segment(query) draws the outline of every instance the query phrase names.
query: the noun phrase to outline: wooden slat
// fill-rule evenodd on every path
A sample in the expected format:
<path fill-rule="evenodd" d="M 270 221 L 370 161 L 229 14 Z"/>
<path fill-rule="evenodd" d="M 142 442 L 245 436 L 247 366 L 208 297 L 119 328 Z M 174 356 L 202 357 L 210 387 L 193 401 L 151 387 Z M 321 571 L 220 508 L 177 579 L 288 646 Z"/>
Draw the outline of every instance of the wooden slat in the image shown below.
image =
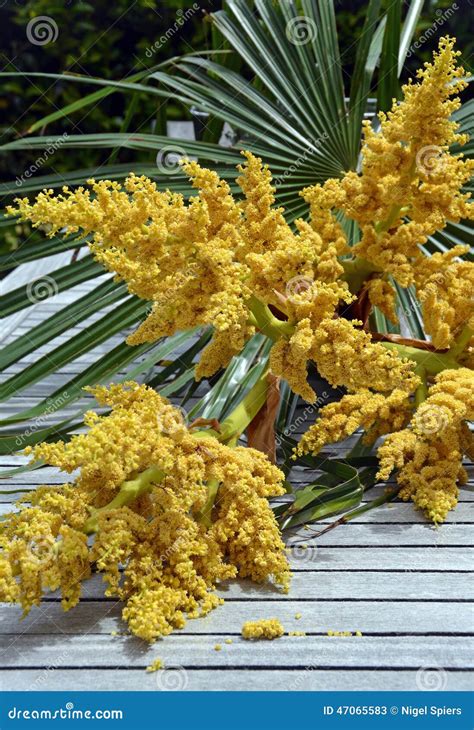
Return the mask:
<path fill-rule="evenodd" d="M 330 630 L 339 631 L 360 631 L 364 634 L 407 634 L 409 642 L 413 634 L 441 635 L 472 634 L 474 629 L 472 605 L 450 601 L 370 601 L 297 601 L 292 594 L 289 600 L 278 603 L 270 600 L 254 601 L 228 601 L 203 618 L 188 621 L 180 634 L 185 635 L 205 634 L 238 635 L 244 622 L 263 618 L 278 617 L 287 630 L 299 630 L 311 633 L 326 633 Z M 58 602 L 42 604 L 40 608 L 33 608 L 29 615 L 19 623 L 22 613 L 18 606 L 7 606 L 2 609 L 3 619 L 0 623 L 0 634 L 22 635 L 31 633 L 44 634 L 70 634 L 124 632 L 127 628 L 120 618 L 122 606 L 120 602 L 95 601 L 82 601 L 73 609 L 65 614 Z M 156 645 L 157 651 L 168 641 L 168 637 Z M 296 613 L 301 613 L 301 619 L 295 620 Z M 393 660 L 387 654 L 387 663 Z"/>
<path fill-rule="evenodd" d="M 441 637 L 421 637 L 409 645 L 402 637 L 343 637 L 316 636 L 296 637 L 284 636 L 277 640 L 251 642 L 234 635 L 232 645 L 224 644 L 221 638 L 213 635 L 186 637 L 177 635 L 171 636 L 157 646 L 151 647 L 135 638 L 117 636 L 93 635 L 69 636 L 64 639 L 57 637 L 50 643 L 34 635 L 18 636 L 13 642 L 9 637 L 0 637 L 0 648 L 3 668 L 12 667 L 51 666 L 61 657 L 61 665 L 73 668 L 88 667 L 92 660 L 95 667 L 140 667 L 145 669 L 158 654 L 167 665 L 176 664 L 189 668 L 204 666 L 214 670 L 223 667 L 245 668 L 249 666 L 270 667 L 312 666 L 316 668 L 341 667 L 356 668 L 360 667 L 377 668 L 385 666 L 386 656 L 397 656 L 397 669 L 422 667 L 428 654 L 436 664 L 454 669 L 474 668 L 472 645 L 465 638 Z M 223 647 L 221 651 L 214 650 L 217 642 Z"/>
<path fill-rule="evenodd" d="M 229 669 L 225 670 L 193 669 L 184 671 L 174 663 L 175 669 L 170 668 L 163 673 L 147 674 L 140 667 L 135 670 L 122 668 L 91 670 L 64 669 L 54 667 L 24 670 L 0 671 L 0 687 L 26 691 L 51 690 L 74 691 L 102 691 L 168 691 L 172 689 L 192 691 L 217 691 L 221 690 L 246 691 L 343 691 L 371 691 L 382 690 L 417 691 L 421 687 L 417 683 L 418 669 L 396 671 L 383 668 L 377 669 L 349 670 L 340 668 L 319 670 L 307 668 L 260 670 L 249 668 L 242 670 Z M 472 690 L 472 673 L 440 670 L 440 680 L 446 690 L 467 691 Z"/>
<path fill-rule="evenodd" d="M 403 571 L 386 572 L 382 571 L 336 571 L 328 573 L 322 570 L 298 571 L 293 574 L 290 594 L 282 593 L 277 587 L 266 584 L 262 585 L 246 580 L 227 582 L 220 587 L 219 594 L 227 600 L 272 601 L 276 603 L 288 602 L 298 597 L 298 600 L 346 600 L 350 602 L 358 600 L 409 600 L 414 596 L 419 600 L 474 600 L 474 581 L 466 580 L 466 573 L 446 572 L 424 572 L 421 577 L 417 572 Z M 100 575 L 96 574 L 83 583 L 83 595 L 89 599 L 103 598 L 104 593 L 104 584 Z M 45 600 L 53 600 L 56 594 L 50 594 Z M 292 563 L 297 566 L 302 562 L 295 559 Z"/>
<path fill-rule="evenodd" d="M 465 525 L 453 525 L 447 524 L 437 529 L 427 524 L 397 524 L 394 512 L 394 523 L 385 525 L 359 524 L 347 524 L 342 528 L 331 531 L 318 538 L 311 538 L 309 532 L 300 531 L 298 539 L 300 544 L 314 545 L 353 546 L 365 547 L 370 546 L 403 547 L 409 545 L 432 546 L 472 546 L 472 537 Z M 296 538 L 291 538 L 288 544 L 296 544 Z"/>

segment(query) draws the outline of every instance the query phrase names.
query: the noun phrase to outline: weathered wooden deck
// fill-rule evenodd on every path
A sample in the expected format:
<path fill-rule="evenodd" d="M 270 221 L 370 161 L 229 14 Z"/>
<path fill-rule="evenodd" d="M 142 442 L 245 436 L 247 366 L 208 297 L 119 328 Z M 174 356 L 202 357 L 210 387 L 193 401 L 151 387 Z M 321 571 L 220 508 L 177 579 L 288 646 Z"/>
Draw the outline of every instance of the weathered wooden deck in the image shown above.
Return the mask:
<path fill-rule="evenodd" d="M 128 634 L 120 618 L 121 604 L 105 597 L 98 575 L 85 584 L 81 605 L 65 615 L 55 594 L 49 597 L 21 623 L 19 607 L 0 606 L 0 687 L 6 690 L 157 690 L 170 689 L 205 690 L 314 690 L 437 689 L 460 690 L 472 687 L 473 586 L 472 573 L 474 566 L 471 533 L 473 491 L 463 490 L 458 508 L 441 529 L 433 529 L 410 504 L 395 503 L 372 512 L 317 539 L 302 530 L 307 547 L 294 549 L 291 559 L 295 577 L 288 597 L 270 589 L 235 580 L 220 591 L 227 602 L 204 619 L 189 621 L 184 629 L 150 647 Z M 5 343 L 90 288 L 88 282 L 6 320 L 0 334 Z M 287 636 L 272 642 L 247 642 L 239 634 L 245 620 L 276 616 L 282 621 L 286 631 L 306 631 L 306 637 Z M 50 378 L 17 395 L 1 407 L 2 418 L 34 404 L 53 389 Z M 16 485 L 64 482 L 64 477 L 51 468 L 0 481 L 0 489 L 12 489 Z M 67 366 L 52 379 L 55 388 L 84 367 L 91 357 L 85 356 Z M 159 656 L 168 668 L 153 675 L 143 669 Z M 333 638 L 326 634 L 330 631 L 362 631 L 363 637 Z M 24 461 L 20 456 L 2 457 L 0 468 L 12 467 Z M 1 495 L 0 511 L 8 511 L 10 495 Z M 36 263 L 31 265 L 38 276 L 46 270 Z M 71 335 L 72 329 L 54 341 L 54 346 Z M 114 344 L 113 339 L 101 348 L 104 352 Z M 218 652 L 213 649 L 218 642 L 223 648 Z M 55 257 L 57 266 L 62 265 L 61 257 Z M 28 357 L 32 362 L 40 353 Z M 15 365 L 7 374 L 19 370 Z"/>

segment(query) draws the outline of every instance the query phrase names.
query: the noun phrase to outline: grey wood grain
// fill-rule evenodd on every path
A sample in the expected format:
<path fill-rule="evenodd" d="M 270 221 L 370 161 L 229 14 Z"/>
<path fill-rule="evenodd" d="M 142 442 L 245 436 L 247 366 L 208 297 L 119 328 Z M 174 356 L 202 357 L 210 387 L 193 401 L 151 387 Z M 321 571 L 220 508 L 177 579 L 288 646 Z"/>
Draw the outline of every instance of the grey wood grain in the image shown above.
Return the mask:
<path fill-rule="evenodd" d="M 301 630 L 312 634 L 333 631 L 360 631 L 364 634 L 406 634 L 407 642 L 416 641 L 415 634 L 437 634 L 462 635 L 474 633 L 474 617 L 472 605 L 448 600 L 427 602 L 415 601 L 380 601 L 364 600 L 351 602 L 340 600 L 318 602 L 301 600 L 293 596 L 287 601 L 228 601 L 203 618 L 188 621 L 180 634 L 185 635 L 205 634 L 238 635 L 245 621 L 274 617 L 278 618 L 288 630 Z M 18 606 L 7 606 L 2 609 L 2 620 L 0 624 L 0 634 L 9 634 L 14 638 L 19 635 L 32 633 L 52 635 L 56 634 L 109 633 L 113 631 L 123 632 L 127 630 L 121 619 L 122 603 L 87 600 L 80 603 L 72 610 L 65 614 L 58 602 L 44 604 L 35 608 L 19 623 L 22 613 Z M 387 664 L 394 663 L 396 658 L 387 654 Z M 301 613 L 301 619 L 295 620 L 296 613 Z"/>
<path fill-rule="evenodd" d="M 452 669 L 474 668 L 473 642 L 461 637 L 418 637 L 416 642 L 407 643 L 404 637 L 334 637 L 325 635 L 300 637 L 286 636 L 270 641 L 246 641 L 240 636 L 233 636 L 233 644 L 225 644 L 221 638 L 213 635 L 187 637 L 176 634 L 152 646 L 134 637 L 95 635 L 40 637 L 35 635 L 19 636 L 12 642 L 9 637 L 0 637 L 0 651 L 3 667 L 21 667 L 50 666 L 58 663 L 71 668 L 88 667 L 93 659 L 95 668 L 134 667 L 146 668 L 157 655 L 168 665 L 176 664 L 189 668 L 204 666 L 214 670 L 223 667 L 244 668 L 249 666 L 268 667 L 312 667 L 319 669 L 331 667 L 370 668 L 385 668 L 387 656 L 398 656 L 395 668 L 400 669 L 421 667 L 428 655 L 433 663 L 448 666 Z M 215 650 L 217 641 L 221 647 L 220 651 Z"/>
<path fill-rule="evenodd" d="M 421 687 L 417 680 L 420 676 L 419 669 L 397 671 L 382 669 L 349 670 L 340 668 L 319 670 L 308 668 L 283 669 L 278 668 L 261 670 L 249 668 L 242 670 L 231 669 L 223 670 L 195 669 L 185 670 L 174 663 L 173 667 L 149 675 L 140 668 L 132 669 L 67 669 L 52 667 L 24 670 L 0 671 L 0 688 L 30 691 L 60 690 L 65 691 L 86 691 L 92 688 L 96 691 L 169 691 L 173 689 L 192 691 L 263 691 L 267 690 L 278 691 L 370 691 L 383 690 L 416 691 Z M 472 673 L 434 668 L 445 690 L 466 691 L 472 690 Z"/>
<path fill-rule="evenodd" d="M 421 579 L 419 573 L 407 571 L 386 572 L 382 571 L 336 571 L 327 573 L 323 569 L 297 572 L 293 574 L 290 593 L 284 594 L 275 586 L 268 584 L 257 584 L 248 580 L 230 581 L 220 585 L 218 593 L 226 600 L 272 601 L 278 604 L 289 601 L 297 596 L 299 600 L 331 600 L 335 599 L 351 601 L 362 600 L 408 600 L 414 597 L 418 600 L 453 600 L 461 596 L 463 601 L 474 600 L 474 580 L 466 580 L 466 573 L 446 572 L 423 572 Z M 101 575 L 96 574 L 83 583 L 83 596 L 89 599 L 103 598 L 105 587 Z M 55 593 L 47 596 L 45 600 L 51 600 L 59 595 Z M 295 560 L 293 564 L 297 566 L 302 564 Z M 105 600 L 114 601 L 113 597 Z"/>

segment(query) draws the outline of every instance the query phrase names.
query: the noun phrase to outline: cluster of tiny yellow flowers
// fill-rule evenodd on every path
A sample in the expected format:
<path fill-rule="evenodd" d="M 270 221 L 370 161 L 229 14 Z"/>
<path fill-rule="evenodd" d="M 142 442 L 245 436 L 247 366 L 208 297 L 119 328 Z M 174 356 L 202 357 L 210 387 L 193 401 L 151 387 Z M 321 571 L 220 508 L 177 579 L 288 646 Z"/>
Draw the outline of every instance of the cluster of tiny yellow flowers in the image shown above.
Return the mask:
<path fill-rule="evenodd" d="M 447 369 L 438 374 L 431 385 L 427 385 L 428 391 L 425 399 L 418 406 L 405 390 L 397 389 L 384 393 L 374 393 L 366 389 L 345 395 L 337 402 L 328 404 L 319 411 L 319 417 L 301 438 L 296 450 L 296 454 L 317 453 L 326 445 L 342 440 L 360 428 L 365 430 L 364 442 L 372 442 L 388 433 L 378 452 L 380 462 L 378 476 L 379 480 L 387 480 L 394 469 L 398 470 L 397 480 L 401 488 L 399 494 L 402 499 L 411 499 L 435 524 L 444 521 L 447 512 L 456 505 L 459 485 L 465 482 L 466 476 L 462 464 L 463 454 L 472 455 L 474 439 L 467 423 L 474 419 L 474 372 L 461 366 L 459 369 Z"/>
<path fill-rule="evenodd" d="M 354 634 L 350 631 L 340 631 L 328 630 L 327 635 L 330 637 L 342 637 L 340 638 L 350 637 L 354 635 L 358 637 L 362 637 L 362 632 L 358 630 Z"/>
<path fill-rule="evenodd" d="M 164 664 L 162 660 L 158 658 L 153 661 L 151 665 L 147 666 L 146 671 L 150 673 L 158 671 L 164 668 Z"/>
<path fill-rule="evenodd" d="M 284 633 L 284 628 L 278 619 L 274 618 L 267 619 L 245 622 L 242 628 L 242 635 L 244 639 L 272 639 L 281 637 Z"/>
<path fill-rule="evenodd" d="M 21 500 L 20 511 L 6 516 L 1 529 L 0 600 L 21 603 L 25 612 L 40 602 L 44 591 L 61 589 L 64 609 L 69 609 L 79 601 L 82 581 L 89 577 L 93 568 L 103 574 L 107 594 L 124 600 L 123 616 L 134 634 L 150 641 L 183 626 L 186 619 L 203 615 L 222 602 L 213 591 L 219 582 L 240 575 L 260 582 L 272 580 L 286 591 L 289 584 L 289 567 L 279 529 L 267 498 L 283 494 L 283 473 L 260 452 L 249 448 L 230 448 L 206 432 L 189 432 L 179 420 L 179 414 L 152 389 L 129 382 L 122 386 L 98 387 L 93 391 L 101 404 L 113 408 L 109 416 L 88 415 L 89 430 L 65 443 L 41 444 L 34 448 L 33 455 L 68 472 L 80 468 L 80 475 L 73 485 L 40 488 L 31 498 L 31 507 Z M 207 485 L 215 480 L 220 484 L 209 524 L 199 519 L 208 495 Z M 96 533 L 89 546 L 86 533 Z"/>
<path fill-rule="evenodd" d="M 382 392 L 400 388 L 410 393 L 416 388 L 419 381 L 414 371 L 413 363 L 400 357 L 393 352 L 385 348 L 379 343 L 372 342 L 371 335 L 355 327 L 360 322 L 339 318 L 324 321 L 314 335 L 313 354 L 319 372 L 332 386 L 344 386 L 350 390 L 357 390 L 367 388 Z"/>
<path fill-rule="evenodd" d="M 349 304 L 354 298 L 343 278 L 344 269 L 338 258 L 347 249 L 341 240 L 328 240 L 329 231 L 319 235 L 317 222 L 296 221 L 296 233 L 285 221 L 282 209 L 274 208 L 275 194 L 269 170 L 260 159 L 246 152 L 246 164 L 239 166 L 239 182 L 244 198 L 240 202 L 234 199 L 227 184 L 214 173 L 190 161 L 183 162 L 183 168 L 199 192 L 186 203 L 180 195 L 158 191 L 152 180 L 132 175 L 123 183 L 90 180 L 90 191 L 81 187 L 74 191 L 66 188 L 55 197 L 52 190 L 43 191 L 32 205 L 26 198 L 17 200 L 17 207 L 8 211 L 32 222 L 34 226 L 48 224 L 51 236 L 61 230 L 71 233 L 80 230 L 93 236 L 90 246 L 96 259 L 126 282 L 130 292 L 153 303 L 152 312 L 127 340 L 129 344 L 138 344 L 196 326 L 212 325 L 214 337 L 201 356 L 197 368 L 197 377 L 209 376 L 226 365 L 234 354 L 238 353 L 257 327 L 267 334 L 265 323 L 255 319 L 253 305 L 255 299 L 265 308 L 269 305 L 280 309 L 292 327 L 297 329 L 290 342 L 277 343 L 273 359 L 277 374 L 287 374 L 296 390 L 312 400 L 313 394 L 306 382 L 306 362 L 310 354 L 299 342 L 298 328 L 311 334 L 323 320 L 333 317 L 341 303 Z M 310 291 L 299 292 L 299 282 L 309 286 Z M 291 350 L 288 358 L 283 350 Z"/>
<path fill-rule="evenodd" d="M 396 292 L 391 283 L 381 278 L 373 278 L 368 281 L 366 286 L 369 299 L 371 304 L 376 307 L 394 324 L 398 324 L 398 315 L 396 309 Z"/>
<path fill-rule="evenodd" d="M 406 391 L 396 389 L 385 395 L 381 393 L 373 393 L 367 389 L 362 389 L 356 393 L 344 395 L 341 400 L 327 405 L 320 410 L 319 417 L 314 425 L 310 426 L 299 442 L 296 453 L 302 454 L 310 452 L 315 455 L 326 445 L 345 439 L 361 427 L 367 432 L 367 438 L 373 440 L 384 433 L 389 433 L 403 428 L 409 421 L 411 414 L 411 404 Z"/>
<path fill-rule="evenodd" d="M 460 191 L 472 174 L 474 162 L 448 152 L 453 143 L 464 144 L 467 140 L 466 135 L 457 134 L 458 125 L 449 118 L 460 105 L 458 94 L 466 85 L 463 68 L 457 67 L 453 39 L 443 38 L 432 63 L 426 63 L 424 69 L 418 72 L 419 83 L 410 82 L 403 87 L 404 99 L 387 114 L 380 113 L 380 130 L 376 131 L 366 121 L 361 173 L 349 172 L 340 181 L 330 180 L 323 185 L 303 191 L 304 198 L 313 206 L 327 205 L 330 200 L 332 208 L 341 210 L 360 225 L 361 237 L 352 252 L 385 274 L 391 273 L 403 287 L 414 282 L 418 264 L 424 259 L 420 248 L 434 232 L 445 227 L 447 222 L 473 217 L 472 206 L 468 204 L 469 195 Z"/>
<path fill-rule="evenodd" d="M 438 349 L 448 348 L 464 326 L 471 319 L 471 328 L 474 332 L 474 307 L 473 302 L 474 280 L 474 265 L 468 261 L 456 260 L 456 257 L 469 252 L 469 246 L 458 245 L 446 253 L 437 253 L 420 261 L 416 268 L 415 279 L 418 295 L 423 308 L 425 331 L 430 334 L 434 345 Z"/>
<path fill-rule="evenodd" d="M 456 505 L 460 485 L 466 481 L 466 473 L 462 466 L 462 457 L 472 446 L 472 436 L 466 422 L 474 420 L 474 372 L 465 368 L 446 370 L 437 375 L 426 399 L 415 411 L 408 427 L 390 434 L 377 451 L 380 460 L 379 479 L 387 479 L 394 468 L 398 469 L 397 481 L 401 486 L 400 496 L 406 500 L 411 499 L 435 523 L 443 522 L 449 510 Z"/>

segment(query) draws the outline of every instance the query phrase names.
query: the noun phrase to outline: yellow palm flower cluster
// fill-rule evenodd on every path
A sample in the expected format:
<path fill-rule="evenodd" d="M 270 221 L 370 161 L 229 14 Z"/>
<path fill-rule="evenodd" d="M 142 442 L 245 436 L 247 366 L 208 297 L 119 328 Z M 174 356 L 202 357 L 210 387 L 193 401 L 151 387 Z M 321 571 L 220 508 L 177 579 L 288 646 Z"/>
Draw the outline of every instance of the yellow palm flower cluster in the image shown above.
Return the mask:
<path fill-rule="evenodd" d="M 244 639 L 272 639 L 281 637 L 284 633 L 284 629 L 280 621 L 274 617 L 269 619 L 263 619 L 255 621 L 249 621 L 244 623 L 241 633 Z"/>
<path fill-rule="evenodd" d="M 286 591 L 289 583 L 289 567 L 279 529 L 267 498 L 284 493 L 282 472 L 260 452 L 249 448 L 229 448 L 208 431 L 189 431 L 173 408 L 152 389 L 132 383 L 93 390 L 100 404 L 113 408 L 109 416 L 88 415 L 89 432 L 75 436 L 67 443 L 40 444 L 33 449 L 34 456 L 67 472 L 80 468 L 80 474 L 73 485 L 40 488 L 31 498 L 31 507 L 20 501 L 20 510 L 5 517 L 0 534 L 0 601 L 20 602 L 25 612 L 41 602 L 43 591 L 61 589 L 63 607 L 67 610 L 79 601 L 82 581 L 90 576 L 93 567 L 104 574 L 108 594 L 124 600 L 123 616 L 133 633 L 149 641 L 183 626 L 186 619 L 203 615 L 222 602 L 213 591 L 219 582 L 240 575 L 258 582 L 272 580 Z M 96 535 L 88 546 L 87 534 Z M 214 488 L 214 499 L 209 503 L 209 493 Z"/>
<path fill-rule="evenodd" d="M 420 248 L 433 233 L 445 227 L 447 222 L 473 217 L 473 207 L 468 203 L 469 195 L 460 190 L 472 174 L 474 162 L 449 153 L 449 147 L 455 142 L 463 145 L 468 137 L 457 133 L 458 124 L 449 118 L 460 105 L 458 94 L 466 85 L 463 68 L 457 66 L 454 39 L 442 38 L 433 61 L 417 73 L 420 83 L 410 82 L 403 87 L 404 99 L 387 114 L 379 114 L 380 130 L 373 129 L 369 122 L 365 123 L 361 173 L 349 172 L 340 181 L 330 180 L 323 185 L 306 189 L 302 194 L 315 211 L 328 206 L 341 210 L 360 225 L 361 237 L 352 252 L 385 274 L 390 273 L 403 287 L 414 283 L 418 264 L 424 259 Z"/>
<path fill-rule="evenodd" d="M 267 325 L 255 319 L 254 307 L 272 305 L 280 308 L 291 324 L 308 320 L 314 330 L 324 318 L 332 318 L 341 302 L 349 303 L 353 299 L 347 283 L 340 278 L 345 270 L 337 258 L 346 250 L 342 238 L 327 240 L 334 226 L 322 236 L 307 222 L 298 220 L 296 234 L 285 221 L 282 210 L 274 207 L 275 193 L 268 168 L 250 153 L 245 153 L 246 164 L 239 167 L 239 183 L 244 197 L 240 202 L 233 199 L 228 185 L 213 172 L 202 168 L 195 162 L 183 162 L 183 168 L 199 192 L 186 203 L 181 195 L 158 191 L 154 183 L 145 177 L 130 176 L 123 185 L 107 181 L 90 181 L 90 191 L 80 187 L 74 191 L 65 188 L 56 197 L 51 189 L 40 193 L 32 205 L 26 198 L 17 201 L 18 209 L 8 209 L 37 225 L 49 224 L 51 236 L 61 229 L 71 233 L 80 230 L 93 236 L 92 251 L 97 260 L 127 283 L 130 292 L 153 302 L 153 308 L 147 318 L 128 339 L 129 344 L 138 344 L 200 325 L 213 325 L 214 338 L 201 356 L 197 369 L 197 377 L 209 376 L 227 364 L 232 356 L 240 351 L 257 326 L 265 331 Z"/>
<path fill-rule="evenodd" d="M 299 442 L 297 449 L 297 454 L 304 454 L 310 452 L 315 455 L 326 445 L 343 440 L 354 433 L 357 429 L 362 428 L 366 431 L 366 442 L 373 441 L 381 435 L 402 429 L 408 422 L 411 415 L 411 403 L 406 391 L 397 389 L 388 394 L 374 393 L 367 389 L 361 389 L 357 393 L 344 395 L 339 401 L 327 405 L 320 410 L 318 419 L 314 425 L 310 426 Z"/>
<path fill-rule="evenodd" d="M 387 480 L 394 469 L 398 469 L 397 480 L 401 488 L 399 494 L 402 499 L 411 500 L 435 523 L 444 522 L 447 512 L 457 504 L 458 486 L 466 481 L 466 475 L 462 465 L 463 454 L 473 456 L 474 439 L 467 422 L 474 420 L 474 372 L 467 368 L 444 370 L 435 377 L 425 400 L 416 407 L 405 391 L 398 389 L 386 394 L 375 393 L 365 390 L 343 396 L 339 402 L 329 404 L 320 410 L 319 418 L 302 437 L 297 448 L 297 454 L 317 454 L 324 446 L 346 438 L 361 427 L 366 431 L 365 441 L 370 442 L 385 434 L 389 434 L 378 449 L 380 463 L 377 477 L 381 480 Z"/>
<path fill-rule="evenodd" d="M 437 376 L 427 398 L 415 411 L 409 427 L 389 435 L 378 451 L 380 462 L 379 479 L 387 479 L 393 469 L 398 468 L 397 480 L 401 487 L 400 496 L 406 500 L 412 499 L 419 508 L 425 510 L 426 514 L 435 523 L 443 522 L 448 511 L 456 505 L 459 490 L 458 485 L 463 484 L 467 478 L 462 465 L 462 457 L 472 449 L 472 436 L 467 422 L 474 419 L 474 373 L 465 367 L 457 370 L 445 370 Z"/>
<path fill-rule="evenodd" d="M 457 257 L 467 252 L 470 247 L 458 245 L 446 253 L 436 253 L 432 256 L 424 258 L 417 266 L 415 277 L 418 296 L 422 304 L 425 330 L 431 337 L 436 349 L 444 349 L 450 347 L 456 337 L 467 323 L 471 320 L 470 327 L 474 332 L 474 306 L 473 302 L 474 282 L 474 265 L 468 261 L 455 260 Z"/>

